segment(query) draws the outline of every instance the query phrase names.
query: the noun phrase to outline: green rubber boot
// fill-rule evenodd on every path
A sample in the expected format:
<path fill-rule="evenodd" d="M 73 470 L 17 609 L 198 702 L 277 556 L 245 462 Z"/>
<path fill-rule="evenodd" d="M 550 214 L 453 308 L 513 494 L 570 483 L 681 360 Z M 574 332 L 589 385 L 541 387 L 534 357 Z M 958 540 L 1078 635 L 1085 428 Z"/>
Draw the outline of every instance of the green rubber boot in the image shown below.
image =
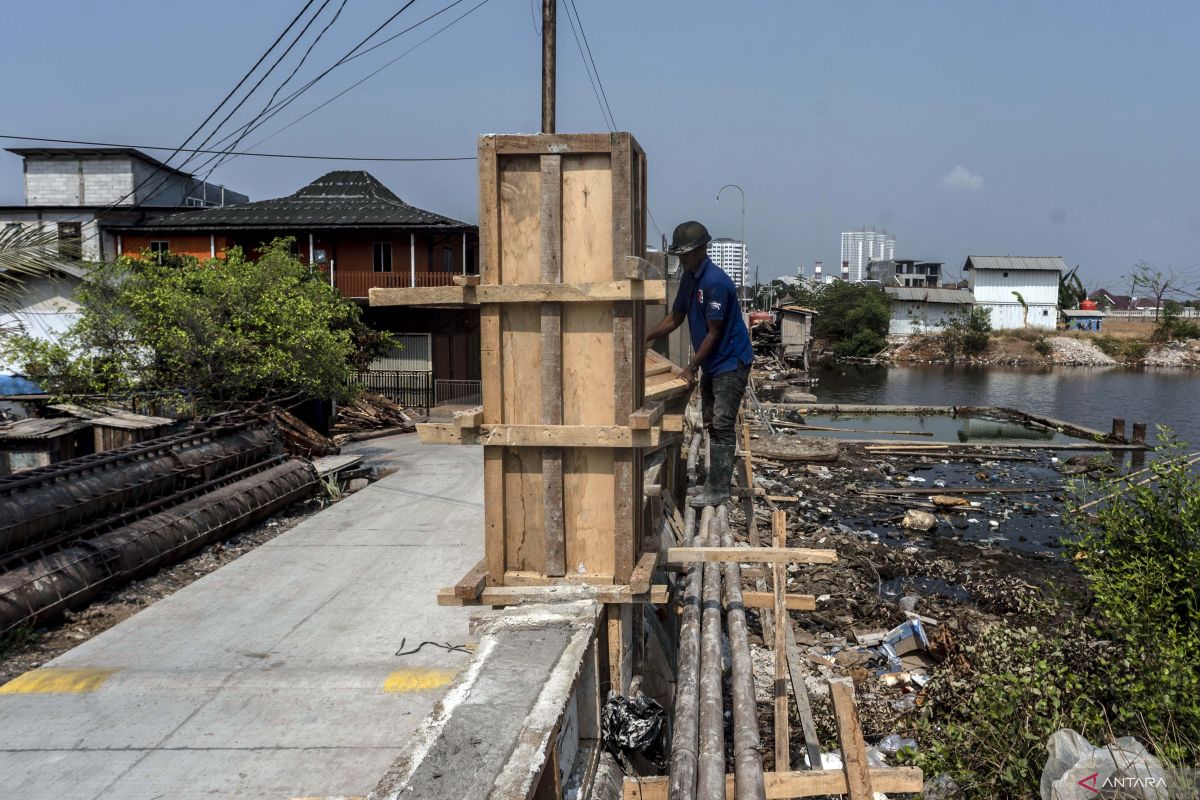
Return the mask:
<path fill-rule="evenodd" d="M 730 484 L 735 460 L 735 446 L 710 444 L 710 461 L 707 481 L 702 491 L 690 497 L 688 501 L 691 506 L 699 507 L 722 504 L 730 499 Z"/>

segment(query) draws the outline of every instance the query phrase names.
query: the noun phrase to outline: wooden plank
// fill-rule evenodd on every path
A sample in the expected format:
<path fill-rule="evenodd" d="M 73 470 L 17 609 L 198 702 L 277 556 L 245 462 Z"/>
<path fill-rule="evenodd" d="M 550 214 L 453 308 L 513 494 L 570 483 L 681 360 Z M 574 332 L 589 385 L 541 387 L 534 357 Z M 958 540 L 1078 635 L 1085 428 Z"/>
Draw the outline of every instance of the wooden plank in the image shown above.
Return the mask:
<path fill-rule="evenodd" d="M 820 745 L 813 715 L 804 672 L 801 663 L 793 629 L 790 621 L 785 627 L 786 647 L 786 658 L 791 685 L 805 741 L 806 753 L 811 767 L 820 766 Z"/>
<path fill-rule="evenodd" d="M 629 415 L 628 422 L 629 428 L 637 430 L 648 430 L 663 416 L 664 410 L 664 405 L 660 402 L 653 402 L 644 405 L 636 411 Z"/>
<path fill-rule="evenodd" d="M 539 157 L 499 154 L 498 159 L 499 194 L 500 198 L 498 244 L 499 270 L 496 281 L 486 280 L 484 284 L 537 283 L 541 281 L 541 166 Z M 541 448 L 505 448 L 504 467 L 506 570 L 543 571 L 545 566 L 545 538 Z M 541 313 L 536 305 L 499 305 L 501 316 L 500 362 L 501 366 L 501 423 L 533 426 L 541 422 L 541 403 L 531 397 L 530 387 L 538 386 L 541 378 Z"/>
<path fill-rule="evenodd" d="M 682 379 L 672 376 L 656 376 L 646 383 L 644 394 L 644 399 L 648 401 L 660 401 L 669 399 L 688 391 L 688 383 Z"/>
<path fill-rule="evenodd" d="M 848 789 L 845 775 L 841 770 L 818 770 L 764 773 L 765 796 L 770 800 L 780 800 L 793 797 L 812 797 L 826 795 L 845 795 Z M 877 792 L 894 793 L 919 793 L 923 787 L 923 772 L 917 767 L 871 767 L 868 774 Z M 668 800 L 669 776 L 626 776 L 623 780 L 622 800 Z M 726 800 L 735 800 L 736 794 L 733 774 L 726 777 Z"/>
<path fill-rule="evenodd" d="M 373 307 L 427 305 L 472 305 L 477 303 L 476 292 L 479 287 L 453 285 L 449 286 L 401 288 L 372 288 L 368 290 L 369 305 Z"/>
<path fill-rule="evenodd" d="M 790 771 L 790 730 L 788 717 L 787 670 L 786 654 L 787 650 L 785 629 L 790 622 L 786 605 L 786 572 L 783 564 L 775 563 L 773 569 L 774 652 L 775 656 L 774 675 L 774 724 L 776 771 Z M 772 516 L 773 544 L 775 548 L 786 548 L 786 512 L 777 509 Z"/>
<path fill-rule="evenodd" d="M 662 418 L 661 426 L 664 431 L 671 432 L 682 432 L 683 428 L 684 418 L 682 414 L 664 414 Z"/>
<path fill-rule="evenodd" d="M 541 174 L 540 237 L 541 251 L 541 278 L 544 286 L 562 282 L 562 244 L 561 235 L 562 201 L 561 156 L 545 155 L 540 158 Z M 544 511 L 545 573 L 550 576 L 563 576 L 566 571 L 566 549 L 563 494 L 563 451 L 559 448 L 545 448 L 542 453 L 542 476 Z M 560 425 L 563 420 L 561 305 L 549 302 L 541 304 L 541 422 L 550 425 Z M 500 286 L 491 289 L 521 288 Z"/>
<path fill-rule="evenodd" d="M 461 430 L 465 430 L 478 428 L 484 422 L 484 414 L 483 407 L 481 406 L 469 410 L 454 412 L 453 416 L 453 420 L 455 427 Z"/>
<path fill-rule="evenodd" d="M 506 502 L 504 491 L 504 447 L 484 447 L 484 489 L 485 555 L 488 565 L 488 573 L 499 578 L 504 575 L 507 565 L 507 544 L 505 528 Z"/>
<path fill-rule="evenodd" d="M 490 140 L 495 150 L 505 154 L 542 155 L 547 154 L 590 154 L 609 153 L 613 146 L 613 136 L 620 134 L 596 133 L 574 133 L 572 134 L 489 134 L 481 137 L 481 140 Z"/>
<path fill-rule="evenodd" d="M 774 592 L 743 590 L 742 595 L 744 605 L 749 608 L 762 609 L 773 609 L 775 602 Z M 813 611 L 816 607 L 816 596 L 803 594 L 785 593 L 785 606 L 788 610 L 803 611 Z"/>
<path fill-rule="evenodd" d="M 441 423 L 421 423 L 416 426 L 421 442 L 429 444 L 454 444 L 496 446 L 511 448 L 567 447 L 588 450 L 611 448 L 639 448 L 656 447 L 679 440 L 679 433 L 664 432 L 661 428 L 637 430 L 621 425 L 482 425 L 477 429 L 463 430 L 453 424 Z M 581 455 L 573 452 L 572 456 L 577 463 Z"/>
<path fill-rule="evenodd" d="M 804 563 L 823 564 L 837 562 L 837 551 L 825 549 L 797 548 L 753 547 L 674 547 L 667 550 L 667 561 L 674 563 L 717 562 L 752 563 Z"/>
<path fill-rule="evenodd" d="M 665 281 L 639 281 L 618 280 L 593 283 L 541 283 L 516 285 L 480 286 L 474 290 L 473 302 L 518 303 L 549 302 L 578 303 L 607 302 L 625 300 L 637 300 L 662 301 L 666 296 Z M 409 291 L 405 290 L 381 290 L 386 291 Z"/>
<path fill-rule="evenodd" d="M 866 754 L 865 743 L 854 699 L 854 684 L 848 677 L 828 680 L 839 742 L 841 746 L 844 773 L 846 777 L 847 793 L 851 800 L 873 800 L 873 785 Z"/>
<path fill-rule="evenodd" d="M 648 592 L 657 562 L 658 551 L 648 551 L 643 553 L 631 575 L 630 583 L 631 591 L 635 594 L 643 594 Z"/>
<path fill-rule="evenodd" d="M 465 605 L 498 606 L 516 605 L 524 603 L 547 603 L 589 599 L 606 604 L 652 603 L 661 604 L 668 602 L 669 586 L 665 584 L 652 584 L 647 592 L 639 594 L 632 591 L 629 585 L 602 585 L 557 583 L 546 585 L 518 586 L 485 586 L 473 601 L 456 596 L 454 587 L 443 588 L 438 591 L 437 600 L 439 606 L 461 606 Z"/>
<path fill-rule="evenodd" d="M 642 257 L 634 255 L 629 255 L 625 257 L 625 270 L 624 277 L 630 280 L 638 280 L 638 281 L 664 278 L 659 269 Z"/>
<path fill-rule="evenodd" d="M 644 343 L 638 333 L 642 304 L 631 300 L 614 302 L 612 307 L 613 397 L 613 423 L 622 424 L 630 414 L 642 405 L 644 381 Z M 643 478 L 641 454 L 635 451 L 621 451 L 614 454 L 614 471 L 615 549 L 614 580 L 623 583 L 632 572 L 634 560 L 641 551 L 641 482 Z M 631 137 L 623 132 L 611 135 L 612 145 L 609 174 L 611 213 L 607 234 L 610 240 L 610 258 L 607 270 L 613 280 L 623 279 L 626 270 L 625 259 L 628 255 L 642 255 L 644 243 L 635 242 L 633 234 L 633 188 L 631 176 Z"/>
<path fill-rule="evenodd" d="M 457 582 L 454 588 L 454 596 L 464 600 L 475 600 L 486 586 L 488 575 L 488 565 L 486 557 L 481 560 Z"/>
<path fill-rule="evenodd" d="M 479 286 L 481 282 L 481 275 L 455 275 L 451 278 L 453 283 L 458 286 Z"/>

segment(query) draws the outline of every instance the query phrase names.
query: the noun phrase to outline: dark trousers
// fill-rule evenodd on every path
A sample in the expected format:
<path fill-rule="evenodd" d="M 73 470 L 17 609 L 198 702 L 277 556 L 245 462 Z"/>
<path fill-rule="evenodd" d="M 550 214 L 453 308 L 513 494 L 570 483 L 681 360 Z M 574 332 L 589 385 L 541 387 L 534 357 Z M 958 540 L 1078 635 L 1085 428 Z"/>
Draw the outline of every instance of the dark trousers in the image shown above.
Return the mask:
<path fill-rule="evenodd" d="M 711 376 L 705 372 L 701 379 L 702 416 L 712 444 L 734 446 L 736 442 L 735 426 L 738 412 L 747 385 L 750 372 L 750 365 L 741 365 L 736 369 Z"/>

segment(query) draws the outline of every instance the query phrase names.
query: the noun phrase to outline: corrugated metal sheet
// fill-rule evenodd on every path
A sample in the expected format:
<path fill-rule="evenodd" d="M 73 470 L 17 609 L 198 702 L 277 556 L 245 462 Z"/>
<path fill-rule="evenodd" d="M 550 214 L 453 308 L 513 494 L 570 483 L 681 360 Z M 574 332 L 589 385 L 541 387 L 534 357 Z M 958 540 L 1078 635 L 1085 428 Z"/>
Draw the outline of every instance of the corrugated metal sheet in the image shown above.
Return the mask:
<path fill-rule="evenodd" d="M 912 287 L 885 287 L 884 291 L 894 300 L 914 302 L 961 305 L 974 303 L 974 297 L 970 291 L 955 289 Z"/>
<path fill-rule="evenodd" d="M 1064 317 L 1071 318 L 1104 318 L 1105 312 L 1098 310 L 1087 310 L 1065 309 L 1060 312 Z"/>
<path fill-rule="evenodd" d="M 974 269 L 997 270 L 1032 270 L 1065 272 L 1067 268 L 1062 257 L 991 256 L 968 256 L 964 270 Z"/>
<path fill-rule="evenodd" d="M 430 334 L 393 334 L 392 336 L 401 346 L 373 360 L 369 366 L 369 370 L 410 371 L 427 372 L 432 371 L 432 350 Z"/>

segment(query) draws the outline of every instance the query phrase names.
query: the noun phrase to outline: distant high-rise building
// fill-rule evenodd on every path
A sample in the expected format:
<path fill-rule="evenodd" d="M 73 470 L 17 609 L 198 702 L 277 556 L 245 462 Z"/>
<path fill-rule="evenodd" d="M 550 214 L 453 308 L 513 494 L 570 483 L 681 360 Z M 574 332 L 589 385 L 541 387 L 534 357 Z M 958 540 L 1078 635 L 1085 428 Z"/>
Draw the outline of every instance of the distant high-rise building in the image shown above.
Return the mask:
<path fill-rule="evenodd" d="M 745 243 L 728 238 L 718 238 L 712 240 L 707 247 L 707 254 L 717 266 L 727 273 L 737 287 L 743 286 L 745 282 L 748 255 Z"/>
<path fill-rule="evenodd" d="M 849 280 L 856 282 L 868 277 L 868 268 L 871 261 L 893 260 L 895 251 L 895 238 L 884 232 L 869 231 L 864 228 L 857 231 L 843 232 L 841 236 L 841 260 L 849 266 Z"/>

